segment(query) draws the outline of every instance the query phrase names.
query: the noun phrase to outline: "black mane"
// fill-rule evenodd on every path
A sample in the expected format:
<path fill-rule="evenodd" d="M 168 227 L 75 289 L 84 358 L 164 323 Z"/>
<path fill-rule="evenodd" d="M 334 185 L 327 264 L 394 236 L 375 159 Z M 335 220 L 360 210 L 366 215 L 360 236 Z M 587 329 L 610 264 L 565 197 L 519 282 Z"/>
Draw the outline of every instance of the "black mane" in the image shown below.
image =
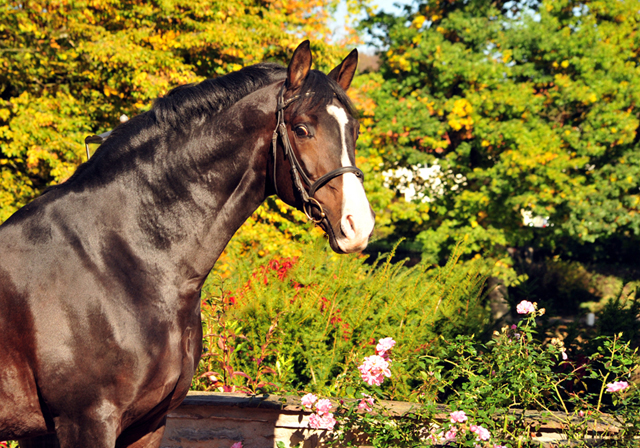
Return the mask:
<path fill-rule="evenodd" d="M 208 79 L 197 84 L 190 84 L 179 86 L 168 92 L 166 96 L 156 99 L 151 110 L 159 124 L 183 125 L 205 114 L 216 114 L 235 103 L 247 95 L 273 82 L 283 79 L 286 71 L 285 67 L 271 63 L 263 63 L 244 68 L 240 70 L 218 78 Z M 341 102 L 351 115 L 355 117 L 356 111 L 346 93 L 338 84 L 319 71 L 311 70 L 302 87 L 300 94 L 309 100 L 299 102 L 295 108 L 300 112 L 301 108 L 305 110 L 321 106 L 325 106 L 335 97 Z"/>
<path fill-rule="evenodd" d="M 214 115 L 235 103 L 249 94 L 267 85 L 284 78 L 287 69 L 277 64 L 269 63 L 263 63 L 243 68 L 238 71 L 216 78 L 208 79 L 199 83 L 179 86 L 168 92 L 166 96 L 156 99 L 150 112 L 155 115 L 156 123 L 170 125 L 185 124 L 203 115 Z"/>
<path fill-rule="evenodd" d="M 213 117 L 249 94 L 265 86 L 284 79 L 286 75 L 286 68 L 275 63 L 260 63 L 217 78 L 208 79 L 199 83 L 179 86 L 169 91 L 166 95 L 155 100 L 151 109 L 116 127 L 105 141 L 96 151 L 90 160 L 80 165 L 76 171 L 66 182 L 48 188 L 45 192 L 55 189 L 65 184 L 69 185 L 82 178 L 93 177 L 97 170 L 104 181 L 114 173 L 134 167 L 141 160 L 149 161 L 154 151 L 165 144 L 168 133 L 179 132 L 188 136 L 191 126 L 200 124 L 204 117 Z M 302 87 L 300 93 L 304 99 L 296 102 L 292 106 L 298 113 L 326 105 L 336 97 L 353 117 L 357 114 L 355 109 L 343 89 L 334 81 L 319 71 L 311 70 Z"/>

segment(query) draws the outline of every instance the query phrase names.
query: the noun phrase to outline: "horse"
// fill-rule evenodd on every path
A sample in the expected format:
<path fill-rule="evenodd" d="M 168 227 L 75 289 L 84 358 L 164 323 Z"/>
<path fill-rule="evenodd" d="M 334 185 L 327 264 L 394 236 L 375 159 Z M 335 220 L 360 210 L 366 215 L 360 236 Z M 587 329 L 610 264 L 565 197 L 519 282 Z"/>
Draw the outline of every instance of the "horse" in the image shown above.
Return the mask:
<path fill-rule="evenodd" d="M 57 438 L 60 448 L 158 447 L 161 441 L 167 414 L 181 403 L 188 391 L 201 354 L 202 334 L 200 307 L 201 288 L 211 268 L 235 232 L 269 195 L 277 194 L 284 202 L 303 211 L 327 233 L 331 248 L 340 254 L 364 250 L 376 220 L 363 189 L 362 173 L 355 165 L 355 145 L 360 126 L 347 92 L 356 70 L 358 55 L 355 49 L 327 75 L 311 68 L 312 57 L 308 40 L 297 47 L 287 67 L 265 62 L 198 84 L 177 87 L 155 101 L 151 109 L 117 126 L 92 155 L 67 181 L 52 187 L 11 216 L 0 229 L 0 440 L 19 439 L 21 446 L 36 446 L 38 440 Z"/>

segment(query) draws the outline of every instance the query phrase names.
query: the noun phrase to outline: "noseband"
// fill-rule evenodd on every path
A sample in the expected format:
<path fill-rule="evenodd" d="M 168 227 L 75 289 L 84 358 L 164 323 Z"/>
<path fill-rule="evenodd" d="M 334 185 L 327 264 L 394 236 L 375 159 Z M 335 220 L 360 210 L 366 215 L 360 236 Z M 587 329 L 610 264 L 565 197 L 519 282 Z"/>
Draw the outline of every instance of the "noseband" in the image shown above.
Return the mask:
<path fill-rule="evenodd" d="M 299 94 L 284 101 L 285 82 L 279 92 L 277 103 L 277 124 L 272 137 L 273 158 L 274 168 L 273 179 L 276 195 L 278 191 L 276 175 L 277 167 L 277 141 L 279 135 L 283 144 L 284 158 L 290 160 L 291 164 L 291 172 L 293 182 L 303 200 L 303 211 L 310 220 L 317 224 L 326 219 L 326 214 L 321 204 L 314 198 L 315 192 L 333 179 L 347 173 L 354 173 L 358 178 L 362 180 L 364 176 L 362 171 L 358 168 L 354 166 L 346 166 L 338 168 L 325 174 L 314 182 L 307 175 L 303 169 L 293 149 L 288 136 L 286 125 L 284 119 L 284 111 L 293 102 L 301 98 Z M 314 218 L 311 207 L 316 206 L 320 211 L 319 218 Z M 303 186 L 302 181 L 308 186 L 308 190 Z M 313 95 L 309 93 L 304 96 Z"/>

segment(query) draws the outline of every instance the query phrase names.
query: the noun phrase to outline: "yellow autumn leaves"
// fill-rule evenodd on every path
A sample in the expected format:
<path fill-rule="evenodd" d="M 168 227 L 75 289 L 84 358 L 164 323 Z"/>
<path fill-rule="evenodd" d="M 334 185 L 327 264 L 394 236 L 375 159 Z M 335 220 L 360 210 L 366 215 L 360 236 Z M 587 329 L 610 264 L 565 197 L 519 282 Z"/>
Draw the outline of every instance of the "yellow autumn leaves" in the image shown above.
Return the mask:
<path fill-rule="evenodd" d="M 463 127 L 471 131 L 474 122 L 471 113 L 473 112 L 473 108 L 470 102 L 466 98 L 456 99 L 453 103 L 452 109 L 448 116 L 448 123 L 451 128 L 456 131 L 460 131 Z"/>

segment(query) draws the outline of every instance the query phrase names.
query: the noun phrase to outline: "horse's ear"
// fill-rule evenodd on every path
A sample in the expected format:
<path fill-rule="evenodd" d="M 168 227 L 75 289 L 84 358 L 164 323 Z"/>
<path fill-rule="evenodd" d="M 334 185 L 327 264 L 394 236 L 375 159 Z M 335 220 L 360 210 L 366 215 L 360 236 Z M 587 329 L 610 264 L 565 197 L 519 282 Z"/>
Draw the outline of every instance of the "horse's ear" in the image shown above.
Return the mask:
<path fill-rule="evenodd" d="M 311 68 L 312 59 L 309 40 L 304 40 L 296 49 L 288 66 L 287 73 L 287 88 L 293 90 L 294 90 L 300 87 L 306 78 Z"/>
<path fill-rule="evenodd" d="M 358 60 L 358 52 L 355 48 L 342 62 L 327 75 L 339 84 L 345 91 L 349 88 L 356 71 Z"/>

